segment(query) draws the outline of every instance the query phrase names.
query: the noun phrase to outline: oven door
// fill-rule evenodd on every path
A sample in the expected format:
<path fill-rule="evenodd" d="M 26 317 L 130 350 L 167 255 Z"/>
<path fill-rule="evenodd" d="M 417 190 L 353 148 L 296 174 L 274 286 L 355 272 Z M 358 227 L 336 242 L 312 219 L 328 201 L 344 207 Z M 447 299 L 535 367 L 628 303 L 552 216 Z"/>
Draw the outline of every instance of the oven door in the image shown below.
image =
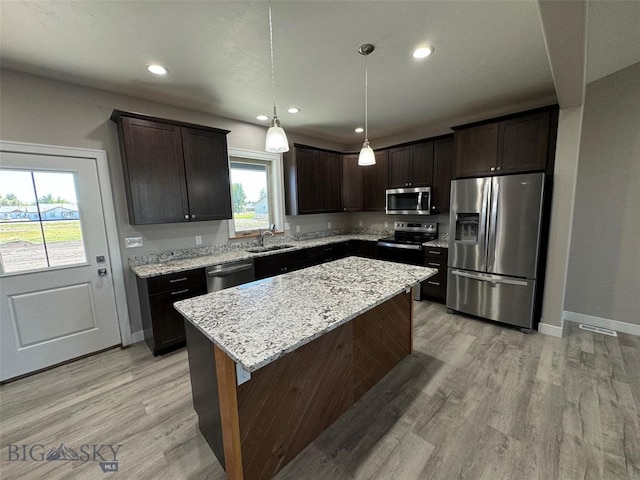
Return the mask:
<path fill-rule="evenodd" d="M 390 242 L 380 241 L 378 243 L 378 259 L 400 263 L 416 265 L 423 265 L 423 257 L 422 246 L 419 244 L 399 244 Z"/>

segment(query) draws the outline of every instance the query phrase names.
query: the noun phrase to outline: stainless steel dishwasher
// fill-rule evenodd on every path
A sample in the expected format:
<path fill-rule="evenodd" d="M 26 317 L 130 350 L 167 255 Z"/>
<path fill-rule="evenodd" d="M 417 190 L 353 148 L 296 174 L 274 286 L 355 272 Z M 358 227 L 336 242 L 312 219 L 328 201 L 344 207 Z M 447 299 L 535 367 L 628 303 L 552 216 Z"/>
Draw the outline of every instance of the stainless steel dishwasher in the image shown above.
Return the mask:
<path fill-rule="evenodd" d="M 207 292 L 213 292 L 227 288 L 250 282 L 255 280 L 255 272 L 253 259 L 239 261 L 215 265 L 206 268 L 207 286 Z"/>

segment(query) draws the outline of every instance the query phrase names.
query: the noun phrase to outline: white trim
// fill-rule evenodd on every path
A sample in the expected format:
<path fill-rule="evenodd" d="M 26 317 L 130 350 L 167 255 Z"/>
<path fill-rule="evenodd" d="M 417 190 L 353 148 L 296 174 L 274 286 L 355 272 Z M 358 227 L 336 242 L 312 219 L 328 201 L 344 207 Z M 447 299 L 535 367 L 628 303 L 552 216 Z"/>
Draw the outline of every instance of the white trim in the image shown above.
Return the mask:
<path fill-rule="evenodd" d="M 115 298 L 117 315 L 122 345 L 126 346 L 132 344 L 132 338 L 124 282 L 123 266 L 118 243 L 117 226 L 108 168 L 106 152 L 102 150 L 80 148 L 7 141 L 0 141 L 0 149 L 9 152 L 43 155 L 52 155 L 95 160 L 97 168 L 107 240 Z"/>
<path fill-rule="evenodd" d="M 538 332 L 542 334 L 560 338 L 563 336 L 563 328 L 553 325 L 542 323 L 538 323 Z"/>
<path fill-rule="evenodd" d="M 633 324 L 610 319 L 603 318 L 569 311 L 563 311 L 563 319 L 569 321 L 605 328 L 619 332 L 640 336 L 640 325 Z"/>
<path fill-rule="evenodd" d="M 284 179 L 282 154 L 233 148 L 228 148 L 228 161 L 230 170 L 231 157 L 267 161 L 271 163 L 271 182 L 270 189 L 272 193 L 275 193 L 274 197 L 270 203 L 270 207 L 273 208 L 273 216 L 276 226 L 276 230 L 284 231 L 285 208 L 284 207 Z M 228 221 L 228 231 L 230 235 L 235 231 L 235 226 L 233 218 Z"/>
<path fill-rule="evenodd" d="M 144 331 L 142 330 L 135 332 L 132 333 L 132 343 L 136 343 L 144 341 Z"/>

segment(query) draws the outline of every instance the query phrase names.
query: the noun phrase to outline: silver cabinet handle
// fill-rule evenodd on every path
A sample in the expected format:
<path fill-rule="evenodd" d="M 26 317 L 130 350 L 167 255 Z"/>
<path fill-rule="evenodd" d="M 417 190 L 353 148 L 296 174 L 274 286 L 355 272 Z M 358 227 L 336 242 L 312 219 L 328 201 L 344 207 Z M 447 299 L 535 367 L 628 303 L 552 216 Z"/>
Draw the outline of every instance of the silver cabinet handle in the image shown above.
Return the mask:
<path fill-rule="evenodd" d="M 169 283 L 175 283 L 185 281 L 187 280 L 187 277 L 180 277 L 182 278 L 174 279 L 169 280 Z"/>
<path fill-rule="evenodd" d="M 503 167 L 499 166 L 495 169 L 498 171 L 502 170 L 502 168 Z"/>
<path fill-rule="evenodd" d="M 440 255 L 441 253 L 442 252 L 436 251 L 428 251 L 429 254 Z"/>
<path fill-rule="evenodd" d="M 192 213 L 191 218 L 196 218 L 196 216 L 197 215 L 193 214 Z"/>
<path fill-rule="evenodd" d="M 429 284 L 437 286 L 440 286 L 440 283 L 438 282 L 428 281 L 428 285 Z"/>
<path fill-rule="evenodd" d="M 180 291 L 171 292 L 171 295 L 178 295 L 180 294 L 189 292 L 189 291 L 188 287 L 187 289 L 179 290 Z"/>
<path fill-rule="evenodd" d="M 441 265 L 442 264 L 432 262 L 428 262 L 426 263 L 430 266 L 440 267 Z"/>
<path fill-rule="evenodd" d="M 184 216 L 185 219 L 188 219 L 189 217 L 188 213 L 187 215 L 186 213 Z"/>
<path fill-rule="evenodd" d="M 496 170 L 496 168 L 492 166 L 490 169 L 491 172 L 492 170 L 492 172 Z"/>

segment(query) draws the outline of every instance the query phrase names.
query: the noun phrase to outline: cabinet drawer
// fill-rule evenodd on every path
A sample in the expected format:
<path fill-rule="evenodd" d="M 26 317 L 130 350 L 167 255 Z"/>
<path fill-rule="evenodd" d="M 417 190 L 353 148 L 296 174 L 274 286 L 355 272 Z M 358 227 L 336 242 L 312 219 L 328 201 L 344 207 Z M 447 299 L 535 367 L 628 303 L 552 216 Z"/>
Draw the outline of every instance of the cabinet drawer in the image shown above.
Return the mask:
<path fill-rule="evenodd" d="M 203 268 L 154 277 L 147 278 L 148 293 L 151 294 L 169 291 L 178 291 L 187 286 L 197 284 L 199 283 L 206 284 L 205 272 Z"/>
<path fill-rule="evenodd" d="M 448 255 L 448 250 L 447 248 L 437 247 L 426 246 L 423 250 L 424 254 L 425 257 L 446 258 Z"/>

